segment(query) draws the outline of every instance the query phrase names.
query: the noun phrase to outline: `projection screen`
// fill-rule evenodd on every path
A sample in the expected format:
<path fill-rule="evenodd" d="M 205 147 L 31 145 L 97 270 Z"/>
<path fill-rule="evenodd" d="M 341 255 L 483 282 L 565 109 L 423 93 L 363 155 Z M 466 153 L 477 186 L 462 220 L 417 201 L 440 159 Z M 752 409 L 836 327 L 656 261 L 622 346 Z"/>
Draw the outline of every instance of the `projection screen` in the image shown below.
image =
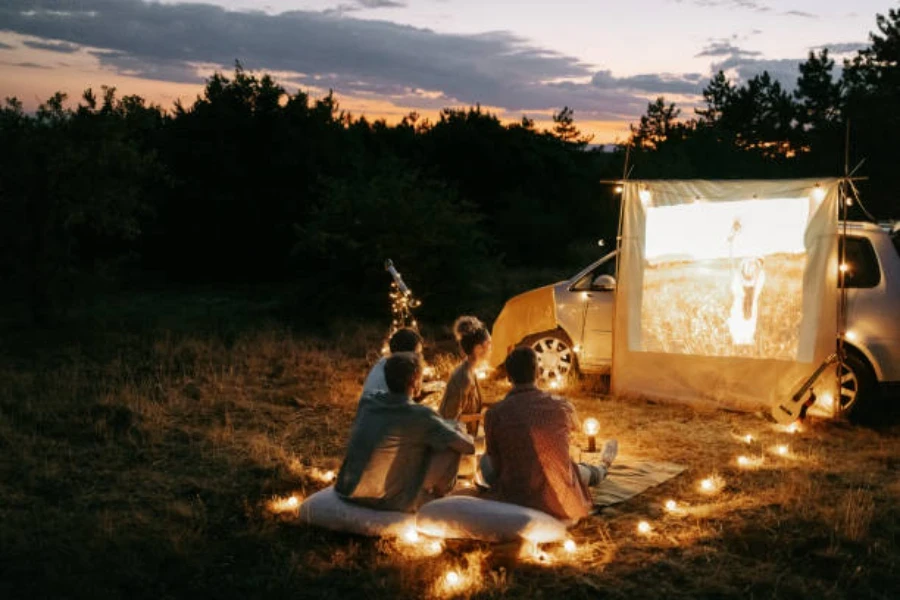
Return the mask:
<path fill-rule="evenodd" d="M 834 350 L 836 326 L 836 259 L 838 179 L 806 180 L 698 181 L 631 181 L 624 186 L 622 235 L 614 331 L 613 384 L 615 393 L 662 397 L 749 409 L 767 406 L 786 396 Z"/>

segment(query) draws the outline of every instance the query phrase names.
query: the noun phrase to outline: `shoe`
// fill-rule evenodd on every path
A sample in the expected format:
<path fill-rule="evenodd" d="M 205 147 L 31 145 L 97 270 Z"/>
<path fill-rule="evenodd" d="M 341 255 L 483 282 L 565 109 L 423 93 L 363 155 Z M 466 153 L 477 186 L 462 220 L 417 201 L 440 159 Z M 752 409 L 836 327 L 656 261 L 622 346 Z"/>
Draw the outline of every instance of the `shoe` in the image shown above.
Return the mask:
<path fill-rule="evenodd" d="M 614 438 L 605 442 L 601 454 L 600 460 L 608 469 L 616 458 L 618 451 L 618 442 Z"/>

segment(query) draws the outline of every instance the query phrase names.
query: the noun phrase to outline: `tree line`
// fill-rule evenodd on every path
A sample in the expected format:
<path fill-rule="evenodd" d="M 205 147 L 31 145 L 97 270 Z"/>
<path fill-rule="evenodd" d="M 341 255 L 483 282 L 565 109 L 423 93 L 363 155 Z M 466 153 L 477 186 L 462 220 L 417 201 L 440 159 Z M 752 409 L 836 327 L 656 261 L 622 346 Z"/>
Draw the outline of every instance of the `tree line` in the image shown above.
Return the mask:
<path fill-rule="evenodd" d="M 508 125 L 480 107 L 444 109 L 434 123 L 413 113 L 395 125 L 342 111 L 332 94 L 315 100 L 301 90 L 291 95 L 270 76 L 248 73 L 238 64 L 232 74 L 215 73 L 193 103 L 166 110 L 137 96 L 119 97 L 114 89 L 87 90 L 74 107 L 59 92 L 30 114 L 12 97 L 0 111 L 0 280 L 11 296 L 27 303 L 38 322 L 61 315 L 70 300 L 104 282 L 238 284 L 286 281 L 296 292 L 296 303 L 316 319 L 338 315 L 366 316 L 385 312 L 387 281 L 382 262 L 391 257 L 425 301 L 423 310 L 442 319 L 482 298 L 507 271 L 518 267 L 573 267 L 598 254 L 596 240 L 615 238 L 619 196 L 602 181 L 622 177 L 627 145 L 635 178 L 700 178 L 830 176 L 843 173 L 845 124 L 851 122 L 851 156 L 865 159 L 867 206 L 879 216 L 897 216 L 898 183 L 890 178 L 900 126 L 900 10 L 878 15 L 870 46 L 848 60 L 837 78 L 827 50 L 809 54 L 791 94 L 765 72 L 738 86 L 719 72 L 703 91 L 704 107 L 685 120 L 676 106 L 659 97 L 632 128 L 630 138 L 613 153 L 590 147 L 567 106 L 555 114 L 552 130 L 539 130 L 529 118 Z"/>

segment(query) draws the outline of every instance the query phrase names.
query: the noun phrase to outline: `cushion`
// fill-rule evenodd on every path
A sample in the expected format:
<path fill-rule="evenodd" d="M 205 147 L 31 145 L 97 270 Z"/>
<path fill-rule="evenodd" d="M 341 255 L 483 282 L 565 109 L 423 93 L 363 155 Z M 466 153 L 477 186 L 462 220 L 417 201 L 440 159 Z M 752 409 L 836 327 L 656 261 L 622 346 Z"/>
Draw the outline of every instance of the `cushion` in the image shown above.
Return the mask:
<path fill-rule="evenodd" d="M 502 542 L 523 539 L 537 543 L 560 541 L 566 538 L 566 524 L 559 520 L 543 512 L 513 504 L 465 496 L 451 496 L 430 502 L 421 507 L 417 516 L 416 523 L 418 531 L 427 535 L 455 539 L 473 539 L 491 542 Z"/>
<path fill-rule="evenodd" d="M 299 510 L 299 519 L 303 523 L 332 530 L 369 536 L 390 537 L 399 537 L 406 531 L 416 526 L 416 516 L 412 513 L 376 510 L 346 502 L 336 493 L 332 485 L 304 499 Z"/>

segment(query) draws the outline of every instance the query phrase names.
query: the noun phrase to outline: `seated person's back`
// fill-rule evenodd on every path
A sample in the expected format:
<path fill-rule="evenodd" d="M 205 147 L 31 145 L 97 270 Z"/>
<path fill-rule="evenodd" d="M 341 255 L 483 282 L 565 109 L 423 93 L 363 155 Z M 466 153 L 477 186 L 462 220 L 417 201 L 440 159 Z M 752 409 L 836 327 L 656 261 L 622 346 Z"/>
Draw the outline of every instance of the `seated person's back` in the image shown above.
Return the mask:
<path fill-rule="evenodd" d="M 504 399 L 489 409 L 485 415 L 486 453 L 482 463 L 485 478 L 491 487 L 488 497 L 544 511 L 563 520 L 577 520 L 587 515 L 593 505 L 589 485 L 595 485 L 606 475 L 606 470 L 574 463 L 569 456 L 570 434 L 577 427 L 574 407 L 567 401 L 538 389 L 535 385 L 537 358 L 531 348 L 516 348 L 507 361 L 507 372 L 514 386 Z"/>
<path fill-rule="evenodd" d="M 446 494 L 454 486 L 460 453 L 472 454 L 475 450 L 471 438 L 457 430 L 454 424 L 443 419 L 429 408 L 415 404 L 412 399 L 421 384 L 422 370 L 421 358 L 411 353 L 396 353 L 385 362 L 385 375 L 390 391 L 363 394 L 351 433 L 346 456 L 335 485 L 336 492 L 347 500 L 378 509 L 400 511 L 414 511 L 423 503 Z"/>

